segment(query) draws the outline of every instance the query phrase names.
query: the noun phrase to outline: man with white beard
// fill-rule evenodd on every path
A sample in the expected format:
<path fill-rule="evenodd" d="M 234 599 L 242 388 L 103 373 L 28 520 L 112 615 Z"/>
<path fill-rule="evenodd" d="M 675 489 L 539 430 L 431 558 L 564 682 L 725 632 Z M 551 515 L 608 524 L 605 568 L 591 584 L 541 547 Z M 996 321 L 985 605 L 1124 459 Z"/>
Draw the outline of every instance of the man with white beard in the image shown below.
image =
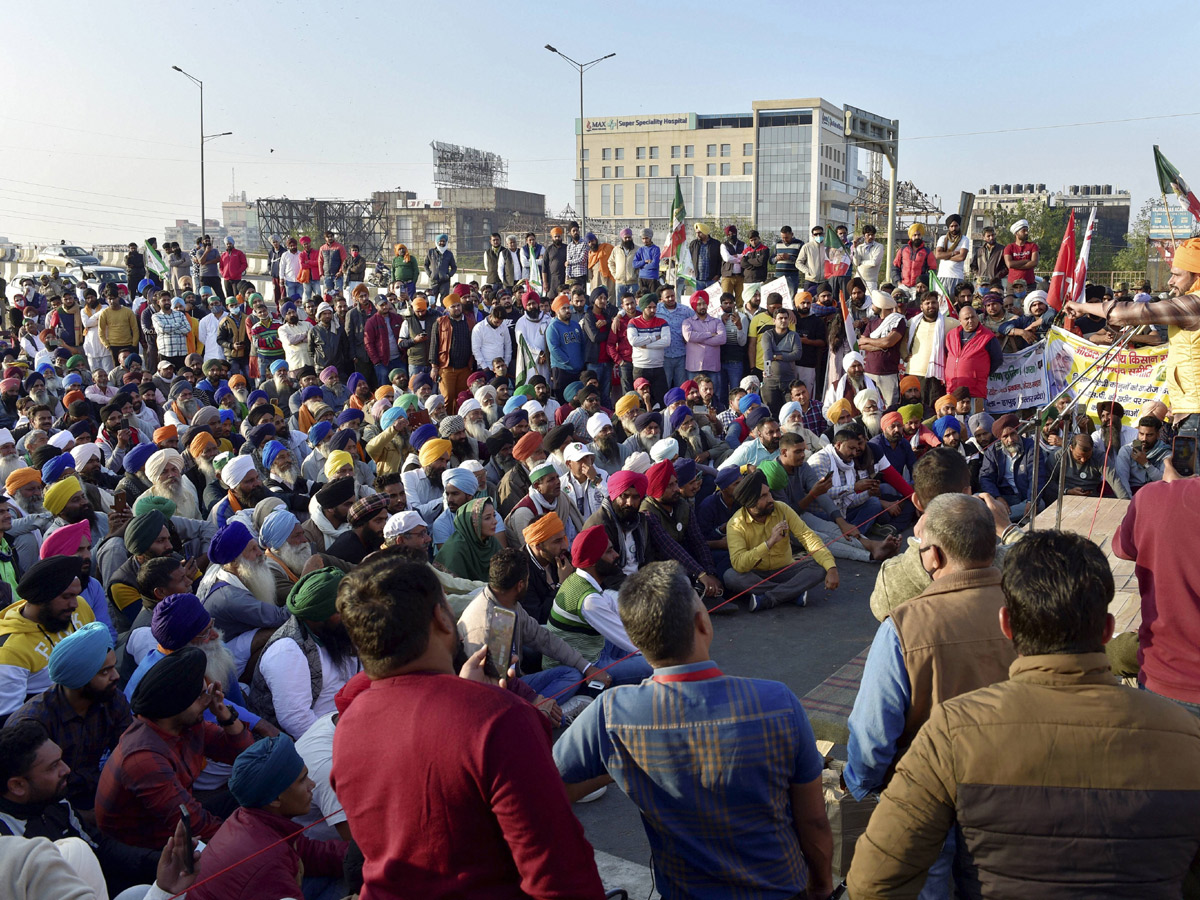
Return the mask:
<path fill-rule="evenodd" d="M 679 444 L 680 456 L 693 460 L 700 466 L 717 467 L 732 452 L 727 443 L 716 438 L 709 429 L 702 427 L 694 416 L 690 407 L 680 406 L 672 414 L 672 431 Z"/>
<path fill-rule="evenodd" d="M 547 433 L 550 427 L 550 422 L 544 407 L 541 403 L 536 400 L 530 400 L 521 408 L 528 414 L 530 430 L 543 435 Z"/>
<path fill-rule="evenodd" d="M 300 467 L 292 453 L 279 440 L 271 440 L 264 445 L 261 452 L 263 465 L 267 468 L 266 486 L 270 492 L 284 500 L 290 508 L 304 509 L 309 497 L 309 485 L 301 475 Z"/>
<path fill-rule="evenodd" d="M 596 466 L 608 473 L 620 471 L 629 455 L 629 451 L 617 441 L 610 417 L 606 413 L 598 412 L 588 418 L 586 427 L 594 449 Z"/>
<path fill-rule="evenodd" d="M 458 409 L 458 414 L 463 420 L 465 429 L 468 437 L 474 444 L 477 459 L 479 447 L 486 444 L 489 434 L 489 430 L 485 415 L 478 400 L 473 397 L 463 402 Z"/>
<path fill-rule="evenodd" d="M 163 423 L 157 411 L 147 404 L 141 390 L 133 390 L 128 393 L 131 413 L 130 417 L 131 423 L 147 435 L 151 435 Z"/>
<path fill-rule="evenodd" d="M 221 482 L 227 489 L 227 495 L 213 506 L 208 518 L 219 527 L 223 527 L 234 513 L 244 509 L 252 509 L 258 502 L 271 496 L 264 483 L 252 457 L 248 455 L 238 455 L 229 460 L 221 470 Z"/>
<path fill-rule="evenodd" d="M 0 429 L 0 480 L 6 479 L 10 474 L 18 469 L 25 467 L 25 462 L 18 454 L 15 441 L 9 429 Z"/>
<path fill-rule="evenodd" d="M 222 491 L 214 461 L 221 451 L 215 438 L 208 431 L 201 431 L 196 434 L 188 444 L 188 453 L 193 465 L 185 470 L 185 474 L 201 498 L 202 511 L 207 511 L 219 498 Z"/>
<path fill-rule="evenodd" d="M 263 564 L 263 551 L 251 532 L 242 522 L 234 520 L 220 529 L 210 543 L 208 553 L 209 561 L 221 567 L 212 586 L 204 599 L 205 606 L 233 654 L 239 679 L 245 679 L 252 673 L 253 663 L 275 630 L 287 620 L 288 612 L 276 605 L 274 577 L 269 568 Z"/>
<path fill-rule="evenodd" d="M 649 453 L 654 445 L 662 438 L 662 414 L 651 412 L 643 412 L 635 418 L 631 435 L 624 443 L 624 447 L 630 453 L 641 451 Z"/>
<path fill-rule="evenodd" d="M 192 482 L 183 477 L 184 464 L 182 455 L 176 450 L 165 448 L 155 452 L 146 463 L 145 471 L 151 482 L 150 494 L 170 500 L 174 503 L 178 515 L 187 519 L 200 520 L 202 516 L 199 498 Z"/>
<path fill-rule="evenodd" d="M 185 434 L 195 414 L 201 408 L 201 403 L 193 397 L 192 386 L 186 379 L 179 378 L 172 384 L 168 396 L 168 402 L 164 415 L 164 424 L 177 426 L 179 434 Z"/>
<path fill-rule="evenodd" d="M 309 431 L 307 435 L 307 441 L 312 451 L 307 455 L 301 465 L 301 473 L 310 484 L 316 485 L 327 480 L 324 475 L 324 467 L 326 459 L 330 451 L 329 442 L 334 432 L 333 422 L 322 421 L 315 424 Z"/>
<path fill-rule="evenodd" d="M 855 407 L 860 413 L 859 419 L 867 430 L 868 438 L 881 434 L 881 419 L 883 407 L 883 402 L 880 392 L 873 388 L 868 388 L 856 393 L 853 402 Z"/>
<path fill-rule="evenodd" d="M 800 402 L 795 400 L 785 403 L 782 407 L 780 413 L 780 423 L 782 433 L 797 434 L 804 438 L 806 446 L 810 451 L 814 452 L 829 443 L 826 438 L 811 431 L 804 423 L 804 410 Z"/>
<path fill-rule="evenodd" d="M 502 411 L 497 401 L 497 393 L 495 387 L 485 383 L 477 387 L 475 391 L 475 398 L 479 403 L 485 415 L 486 421 L 489 427 L 495 424 L 500 418 Z"/>
<path fill-rule="evenodd" d="M 285 508 L 278 508 L 265 518 L 260 531 L 260 542 L 263 548 L 267 564 L 274 577 L 275 587 L 275 601 L 278 605 L 283 606 L 292 587 L 301 577 L 307 564 L 314 554 L 310 543 L 297 517 Z"/>

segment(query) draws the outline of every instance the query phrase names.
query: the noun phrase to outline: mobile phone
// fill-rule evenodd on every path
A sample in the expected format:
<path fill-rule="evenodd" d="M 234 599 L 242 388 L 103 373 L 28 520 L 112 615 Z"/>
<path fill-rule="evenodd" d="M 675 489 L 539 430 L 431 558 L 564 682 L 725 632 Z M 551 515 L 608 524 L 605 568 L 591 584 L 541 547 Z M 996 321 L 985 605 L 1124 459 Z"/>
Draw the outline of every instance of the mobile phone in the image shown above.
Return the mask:
<path fill-rule="evenodd" d="M 187 852 L 184 854 L 185 858 L 185 869 L 187 874 L 194 874 L 193 835 L 190 814 L 185 804 L 180 804 L 179 808 L 184 827 Z"/>
<path fill-rule="evenodd" d="M 1190 436 L 1177 436 L 1174 439 L 1172 451 L 1172 466 L 1180 476 L 1189 477 L 1195 475 L 1196 463 L 1197 441 L 1196 437 Z"/>
<path fill-rule="evenodd" d="M 1132 452 L 1138 453 L 1142 452 L 1145 448 L 1144 442 L 1139 439 L 1134 439 L 1130 444 Z"/>
<path fill-rule="evenodd" d="M 114 513 L 122 513 L 126 512 L 128 508 L 126 491 L 123 489 L 115 492 L 114 496 L 113 509 Z"/>
<path fill-rule="evenodd" d="M 513 645 L 513 635 L 516 617 L 516 612 L 495 604 L 489 614 L 487 638 L 488 661 L 496 677 L 502 677 L 507 673 L 510 663 Z"/>
<path fill-rule="evenodd" d="M 605 682 L 598 680 L 592 680 L 587 682 L 587 687 L 598 691 L 605 689 Z"/>

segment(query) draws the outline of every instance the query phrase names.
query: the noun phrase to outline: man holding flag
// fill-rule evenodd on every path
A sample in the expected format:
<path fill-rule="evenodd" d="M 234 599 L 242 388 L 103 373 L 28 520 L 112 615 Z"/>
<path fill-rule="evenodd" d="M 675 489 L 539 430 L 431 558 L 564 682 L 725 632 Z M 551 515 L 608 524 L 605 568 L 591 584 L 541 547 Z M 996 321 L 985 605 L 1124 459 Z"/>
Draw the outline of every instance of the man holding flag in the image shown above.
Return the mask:
<path fill-rule="evenodd" d="M 148 237 L 145 242 L 145 260 L 147 276 L 156 282 L 157 289 L 161 290 L 168 281 L 169 270 L 157 246 L 157 239 L 153 237 Z"/>
<path fill-rule="evenodd" d="M 846 226 L 838 224 L 833 230 L 826 233 L 825 256 L 823 271 L 825 280 L 829 285 L 835 299 L 844 304 L 848 297 L 847 285 L 849 281 L 852 261 L 851 248 L 847 240 L 848 232 Z"/>

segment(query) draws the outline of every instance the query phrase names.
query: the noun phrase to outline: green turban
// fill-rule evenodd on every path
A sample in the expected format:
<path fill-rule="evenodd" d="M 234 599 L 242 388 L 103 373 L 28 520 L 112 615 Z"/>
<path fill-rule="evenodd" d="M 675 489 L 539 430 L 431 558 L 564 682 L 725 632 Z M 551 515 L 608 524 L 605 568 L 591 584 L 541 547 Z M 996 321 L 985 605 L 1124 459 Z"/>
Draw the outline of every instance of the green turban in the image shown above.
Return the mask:
<path fill-rule="evenodd" d="M 924 415 L 924 408 L 922 404 L 918 403 L 901 407 L 897 410 L 900 414 L 903 422 L 920 421 Z"/>
<path fill-rule="evenodd" d="M 338 588 L 345 574 L 341 569 L 334 567 L 326 567 L 306 574 L 293 585 L 287 597 L 286 608 L 299 619 L 320 622 L 328 621 L 337 612 L 336 603 Z"/>
<path fill-rule="evenodd" d="M 152 509 L 133 518 L 126 527 L 124 538 L 125 545 L 129 552 L 135 556 L 145 554 L 153 542 L 157 540 L 168 520 L 166 516 L 159 509 Z"/>
<path fill-rule="evenodd" d="M 513 393 L 514 396 L 524 396 L 530 398 L 536 398 L 536 388 L 530 384 L 525 384 L 516 389 Z"/>
<path fill-rule="evenodd" d="M 787 480 L 787 475 L 781 463 L 774 459 L 768 459 L 758 465 L 758 470 L 763 473 L 766 479 L 769 490 L 773 491 L 780 491 L 785 488 Z"/>
<path fill-rule="evenodd" d="M 155 495 L 145 491 L 135 502 L 133 506 L 133 515 L 138 516 L 152 510 L 159 510 L 168 520 L 176 514 L 177 506 L 173 500 Z"/>

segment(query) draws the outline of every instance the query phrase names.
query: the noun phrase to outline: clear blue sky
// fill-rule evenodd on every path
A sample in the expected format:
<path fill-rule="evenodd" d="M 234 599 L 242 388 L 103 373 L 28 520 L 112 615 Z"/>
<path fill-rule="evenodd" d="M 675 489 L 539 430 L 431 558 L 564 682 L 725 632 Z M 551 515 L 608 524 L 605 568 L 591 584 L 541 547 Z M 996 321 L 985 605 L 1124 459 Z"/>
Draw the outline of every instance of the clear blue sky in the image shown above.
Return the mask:
<path fill-rule="evenodd" d="M 995 182 L 1045 182 L 1054 190 L 1069 184 L 1107 183 L 1133 191 L 1134 212 L 1156 189 L 1150 147 L 1157 142 L 1195 187 L 1200 187 L 1200 116 L 1076 128 L 915 140 L 925 136 L 1200 112 L 1187 87 L 1197 34 L 1195 5 L 1181 2 L 909 5 L 889 3 L 759 5 L 703 3 L 627 6 L 464 2 L 423 6 L 377 2 L 258 2 L 148 5 L 120 0 L 94 5 L 68 0 L 54 4 L 9 3 L 4 16 L 5 51 L 0 56 L 0 234 L 18 240 L 122 241 L 157 233 L 176 218 L 199 218 L 197 89 L 169 67 L 176 64 L 205 81 L 206 131 L 235 133 L 208 144 L 207 207 L 212 217 L 232 188 L 259 196 L 366 198 L 371 191 L 400 187 L 433 197 L 430 140 L 460 143 L 500 153 L 510 161 L 510 187 L 544 192 L 555 210 L 570 201 L 578 77 L 568 65 L 542 48 L 548 42 L 580 61 L 617 52 L 587 75 L 587 114 L 749 110 L 752 99 L 821 96 L 901 120 L 901 175 L 953 208 L 959 192 Z"/>

